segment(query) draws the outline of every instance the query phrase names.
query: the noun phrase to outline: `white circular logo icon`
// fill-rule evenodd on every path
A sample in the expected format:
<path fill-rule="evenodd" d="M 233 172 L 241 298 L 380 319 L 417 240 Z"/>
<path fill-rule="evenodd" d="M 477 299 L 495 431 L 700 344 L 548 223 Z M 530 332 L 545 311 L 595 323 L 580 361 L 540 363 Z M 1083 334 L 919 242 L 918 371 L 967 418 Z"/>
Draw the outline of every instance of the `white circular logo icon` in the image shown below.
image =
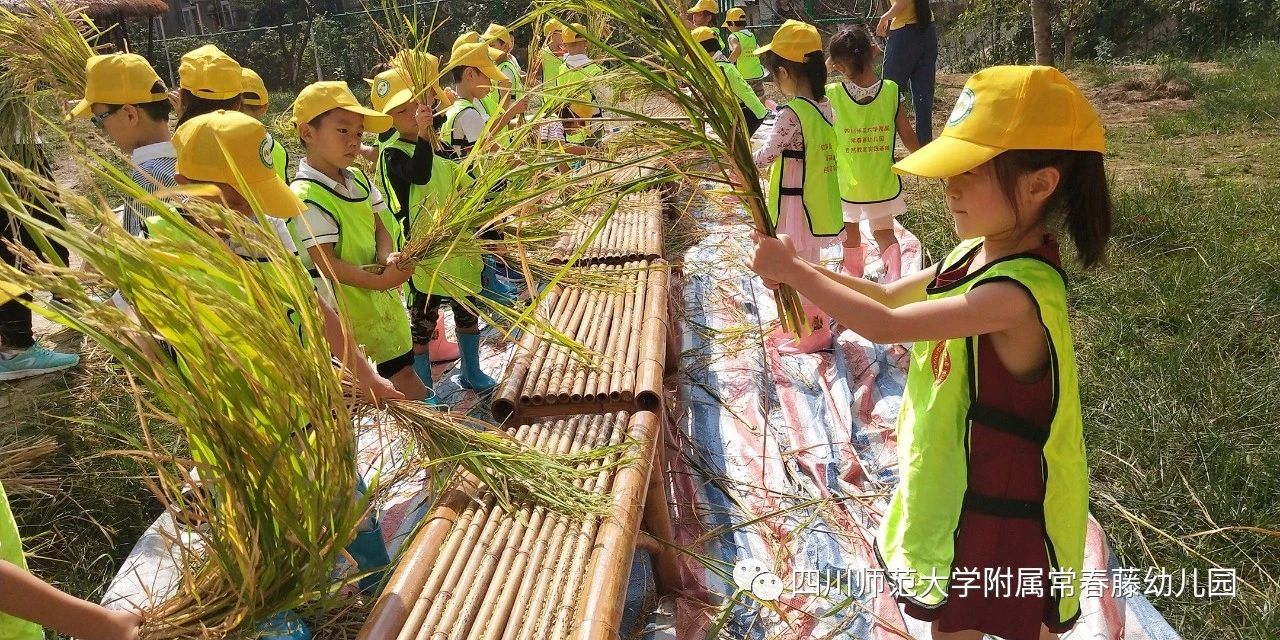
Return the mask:
<path fill-rule="evenodd" d="M 759 559 L 744 559 L 736 563 L 733 572 L 733 582 L 740 589 L 748 592 L 757 598 L 764 601 L 772 601 L 778 598 L 783 592 L 783 581 L 771 571 Z"/>
<path fill-rule="evenodd" d="M 971 89 L 966 87 L 962 90 L 950 115 L 947 122 L 948 127 L 957 125 L 967 118 L 975 106 L 976 98 L 975 94 Z"/>
<path fill-rule="evenodd" d="M 267 134 L 260 145 L 259 154 L 261 162 L 268 168 L 273 168 L 274 159 L 272 154 L 274 143 L 273 139 L 270 134 Z"/>
<path fill-rule="evenodd" d="M 379 97 L 385 97 L 389 91 L 390 87 L 389 81 L 385 79 L 380 79 L 376 84 L 375 91 Z"/>

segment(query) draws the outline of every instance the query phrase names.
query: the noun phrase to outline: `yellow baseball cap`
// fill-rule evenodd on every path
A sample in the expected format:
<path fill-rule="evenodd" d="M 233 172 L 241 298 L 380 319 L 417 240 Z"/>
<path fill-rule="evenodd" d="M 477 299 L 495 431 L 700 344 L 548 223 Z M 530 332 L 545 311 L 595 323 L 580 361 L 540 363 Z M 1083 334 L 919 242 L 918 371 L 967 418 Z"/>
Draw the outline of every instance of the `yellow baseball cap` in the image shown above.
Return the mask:
<path fill-rule="evenodd" d="M 269 104 L 269 94 L 261 77 L 253 70 L 246 67 L 242 67 L 242 86 L 243 104 L 250 106 L 264 106 Z"/>
<path fill-rule="evenodd" d="M 690 33 L 694 40 L 700 43 L 716 39 L 716 33 L 712 28 L 704 26 L 692 29 Z"/>
<path fill-rule="evenodd" d="M 548 37 L 553 33 L 563 31 L 565 30 L 565 25 L 556 19 L 551 17 L 542 27 L 542 33 L 544 37 Z"/>
<path fill-rule="evenodd" d="M 295 125 L 310 122 L 318 116 L 334 109 L 341 109 L 355 113 L 364 117 L 364 130 L 371 133 L 381 133 L 392 127 L 392 118 L 384 114 L 361 105 L 345 82 L 337 81 L 322 81 L 308 85 L 298 95 L 293 104 L 292 111 Z"/>
<path fill-rule="evenodd" d="M 747 19 L 746 13 L 741 7 L 733 7 L 726 12 L 725 21 L 724 20 L 725 25 L 731 22 L 746 21 Z"/>
<path fill-rule="evenodd" d="M 0 281 L 0 305 L 17 298 L 27 292 L 25 288 L 15 283 L 4 281 Z"/>
<path fill-rule="evenodd" d="M 222 100 L 236 97 L 242 93 L 242 68 L 236 61 L 212 44 L 207 44 L 182 55 L 179 70 L 179 84 L 181 88 L 186 89 L 197 97 L 213 100 Z"/>
<path fill-rule="evenodd" d="M 714 14 L 719 12 L 719 8 L 715 0 L 698 0 L 695 4 L 687 9 L 687 13 L 694 13 L 705 12 Z"/>
<path fill-rule="evenodd" d="M 408 70 L 406 81 L 411 85 L 415 83 L 429 83 L 429 89 L 434 91 L 442 107 L 447 107 L 453 102 L 440 85 L 441 74 L 439 60 L 437 56 L 414 49 L 403 49 L 397 53 L 390 62 L 393 67 Z M 393 106 L 385 110 L 375 107 L 376 110 L 385 112 L 393 108 Z M 376 91 L 377 87 L 375 83 L 372 88 Z"/>
<path fill-rule="evenodd" d="M 506 44 L 509 48 L 514 46 L 514 39 L 511 33 L 507 27 L 496 23 L 491 23 L 483 35 L 483 40 L 487 42 L 491 42 L 495 40 L 500 40 Z"/>
<path fill-rule="evenodd" d="M 167 98 L 163 83 L 146 59 L 137 54 L 118 53 L 92 56 L 86 62 L 86 82 L 84 98 L 72 108 L 70 115 L 79 118 L 92 117 L 92 105 L 96 103 L 113 105 L 140 104 L 158 101 Z M 157 87 L 158 82 L 160 92 L 153 92 Z"/>
<path fill-rule="evenodd" d="M 895 172 L 930 178 L 946 178 L 972 170 L 1006 151 L 1028 149 L 1090 151 L 1103 152 L 1105 148 L 1104 130 L 1097 112 L 1077 87 L 1056 68 L 1044 66 L 996 66 L 977 72 L 966 82 L 940 136 L 894 165 Z"/>
<path fill-rule="evenodd" d="M 778 30 L 769 44 L 759 47 L 754 51 L 755 55 L 760 55 L 768 51 L 773 52 L 784 59 L 794 62 L 803 62 L 808 54 L 822 50 L 822 40 L 817 28 L 813 25 L 792 19 L 787 19 Z"/>
<path fill-rule="evenodd" d="M 451 51 L 456 49 L 463 44 L 471 44 L 483 42 L 479 33 L 475 31 L 468 31 L 459 35 L 455 40 L 451 48 Z"/>
<path fill-rule="evenodd" d="M 455 47 L 451 55 L 447 69 L 462 67 L 473 67 L 478 69 L 490 79 L 500 81 L 506 79 L 505 75 L 500 71 L 494 63 L 494 57 L 503 53 L 482 43 L 466 43 Z"/>
<path fill-rule="evenodd" d="M 274 142 L 261 122 L 238 111 L 219 110 L 190 119 L 176 129 L 172 139 L 176 154 L 176 173 L 191 181 L 232 184 L 259 214 L 280 218 L 290 218 L 300 214 L 304 205 L 279 176 L 273 165 L 272 151 Z"/>
<path fill-rule="evenodd" d="M 569 44 L 586 40 L 583 35 L 587 32 L 587 27 L 580 23 L 572 23 L 565 26 L 563 30 L 563 44 Z"/>

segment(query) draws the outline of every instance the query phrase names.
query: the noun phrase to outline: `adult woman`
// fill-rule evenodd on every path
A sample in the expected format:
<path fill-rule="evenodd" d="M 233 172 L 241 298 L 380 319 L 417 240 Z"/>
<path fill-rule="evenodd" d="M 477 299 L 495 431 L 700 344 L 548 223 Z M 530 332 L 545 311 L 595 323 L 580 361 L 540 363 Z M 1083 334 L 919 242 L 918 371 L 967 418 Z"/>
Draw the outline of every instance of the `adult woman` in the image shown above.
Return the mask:
<path fill-rule="evenodd" d="M 910 91 L 914 115 L 914 127 L 920 144 L 924 145 L 932 140 L 932 108 L 934 97 L 938 39 L 928 0 L 893 0 L 890 9 L 883 14 L 877 26 L 876 33 L 881 37 L 887 37 L 884 61 L 884 76 Z"/>

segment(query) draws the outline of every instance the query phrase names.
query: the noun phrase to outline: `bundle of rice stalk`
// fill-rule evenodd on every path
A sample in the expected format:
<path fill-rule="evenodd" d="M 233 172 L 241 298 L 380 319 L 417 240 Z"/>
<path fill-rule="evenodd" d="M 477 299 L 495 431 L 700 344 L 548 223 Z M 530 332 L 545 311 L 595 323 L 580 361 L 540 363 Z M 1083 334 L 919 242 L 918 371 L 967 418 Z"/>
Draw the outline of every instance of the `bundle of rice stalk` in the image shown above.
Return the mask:
<path fill-rule="evenodd" d="M 198 199 L 185 202 L 185 216 L 150 197 L 106 161 L 86 152 L 86 163 L 100 178 L 143 203 L 172 232 L 144 240 L 124 232 L 99 194 L 81 195 L 65 191 L 10 160 L 0 158 L 0 165 L 13 179 L 0 175 L 0 204 L 36 233 L 67 245 L 95 273 L 44 263 L 31 251 L 24 256 L 30 272 L 0 265 L 0 279 L 32 289 L 53 291 L 63 302 L 30 302 L 34 311 L 92 337 L 122 363 L 134 381 L 142 428 L 135 455 L 153 466 L 155 494 L 178 513 L 198 515 L 199 526 L 183 532 L 181 543 L 188 553 L 181 583 L 144 615 L 143 638 L 221 637 L 252 630 L 257 622 L 283 610 L 326 599 L 341 585 L 331 582 L 331 569 L 368 509 L 368 498 L 356 496 L 355 436 L 351 425 L 350 390 L 331 363 L 309 277 L 261 219 L 251 219 Z M 467 438 L 457 429 L 435 442 L 434 422 L 416 430 L 441 453 L 439 464 L 458 465 L 519 487 L 530 468 L 544 474 L 527 482 L 552 504 L 591 504 L 574 485 L 544 486 L 566 462 L 520 450 L 519 465 L 508 464 L 502 455 L 488 455 L 482 437 Z M 156 445 L 149 432 L 151 419 L 180 424 L 188 435 L 190 459 Z M 117 287 L 136 314 L 95 302 L 85 288 L 90 281 Z M 71 215 L 44 224 L 32 211 L 55 203 Z M 271 260 L 247 262 L 229 249 L 224 238 Z"/>
<path fill-rule="evenodd" d="M 632 56 L 589 31 L 581 35 L 628 70 L 646 80 L 651 92 L 678 104 L 692 122 L 657 117 L 619 105 L 608 106 L 611 113 L 646 124 L 666 133 L 668 142 L 681 147 L 687 142 L 700 146 L 725 183 L 734 184 L 741 182 L 732 193 L 743 201 L 758 231 L 772 237 L 775 230 L 766 213 L 766 201 L 752 156 L 750 139 L 742 112 L 722 73 L 680 20 L 677 7 L 665 0 L 570 0 L 566 3 L 541 0 L 533 13 L 573 10 L 590 15 L 593 11 L 605 16 L 625 34 L 629 46 L 652 53 L 642 59 Z M 782 286 L 776 292 L 779 315 L 785 329 L 798 336 L 809 332 L 798 296 L 790 287 Z"/>
<path fill-rule="evenodd" d="M 85 63 L 95 52 L 90 42 L 95 41 L 102 33 L 88 17 L 76 10 L 66 11 L 59 3 L 42 0 L 22 0 L 0 6 L 0 58 L 7 62 L 6 80 L 31 91 L 41 87 L 53 88 L 60 95 L 82 97 L 86 81 Z"/>
<path fill-rule="evenodd" d="M 0 442 L 0 460 L 5 461 L 0 467 L 0 483 L 10 495 L 26 495 L 48 496 L 53 495 L 62 484 L 58 476 L 38 471 L 43 460 L 57 451 L 58 445 L 53 438 L 46 436 L 34 436 L 32 437 L 13 437 Z"/>

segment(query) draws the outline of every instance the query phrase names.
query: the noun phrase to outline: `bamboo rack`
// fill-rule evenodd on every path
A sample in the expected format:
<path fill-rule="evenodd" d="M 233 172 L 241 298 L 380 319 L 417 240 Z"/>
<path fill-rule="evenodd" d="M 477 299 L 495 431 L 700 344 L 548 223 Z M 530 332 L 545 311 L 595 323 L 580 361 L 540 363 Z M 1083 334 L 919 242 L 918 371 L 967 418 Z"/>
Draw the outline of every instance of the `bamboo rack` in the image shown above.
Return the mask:
<path fill-rule="evenodd" d="M 599 473 L 581 482 L 586 489 L 612 495 L 612 505 L 606 517 L 577 521 L 525 504 L 513 512 L 504 512 L 487 489 L 469 480 L 461 483 L 446 496 L 414 539 L 407 544 L 401 561 L 358 636 L 358 640 L 522 640 L 552 638 L 590 640 L 617 637 L 632 558 L 644 509 L 659 435 L 659 420 L 653 412 L 616 413 L 543 420 L 511 427 L 508 432 L 526 444 L 549 452 L 570 453 L 610 444 L 631 443 L 623 454 L 629 464 Z"/>
<path fill-rule="evenodd" d="M 576 250 L 585 245 L 586 249 L 579 259 L 577 264 L 586 265 L 602 263 L 611 264 L 620 264 L 635 260 L 660 258 L 664 255 L 665 239 L 663 228 L 663 194 L 659 191 L 647 191 L 624 196 L 622 204 L 606 223 L 589 245 L 586 240 L 599 222 L 601 214 L 581 220 L 570 229 L 552 249 L 551 262 L 566 263 Z"/>
<path fill-rule="evenodd" d="M 588 268 L 606 274 L 615 286 L 607 290 L 568 288 L 560 292 L 548 314 L 551 324 L 583 345 L 590 354 L 584 359 L 531 333 L 522 338 L 506 379 L 494 397 L 491 408 L 494 418 L 504 421 L 514 415 L 529 417 L 642 410 L 655 412 L 660 408 L 669 322 L 667 304 L 668 264 L 661 259 L 633 261 L 620 265 L 596 265 Z"/>

